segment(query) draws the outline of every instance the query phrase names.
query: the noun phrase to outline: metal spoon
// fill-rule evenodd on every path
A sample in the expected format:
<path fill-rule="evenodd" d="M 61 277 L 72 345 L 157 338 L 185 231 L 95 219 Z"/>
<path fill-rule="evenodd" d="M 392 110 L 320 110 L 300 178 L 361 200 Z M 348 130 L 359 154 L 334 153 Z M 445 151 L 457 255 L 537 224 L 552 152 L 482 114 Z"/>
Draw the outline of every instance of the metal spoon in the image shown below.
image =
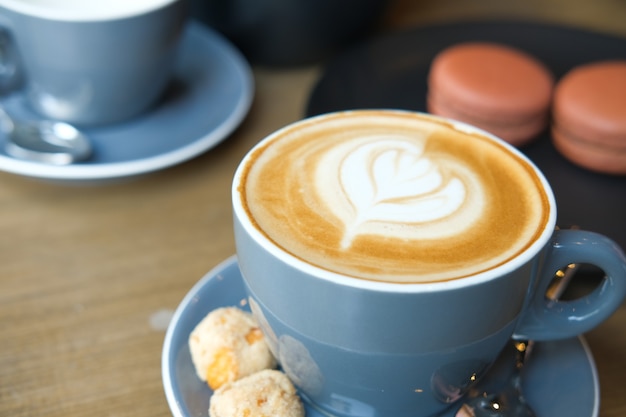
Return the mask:
<path fill-rule="evenodd" d="M 501 370 L 497 375 L 491 374 L 486 376 L 487 384 L 470 391 L 466 400 L 454 417 L 536 417 L 535 413 L 525 400 L 521 388 L 521 372 L 524 362 L 532 347 L 533 342 L 519 341 L 512 341 L 511 348 L 507 348 L 501 355 L 498 360 L 503 366 L 494 365 L 495 368 L 504 369 L 504 374 Z M 514 363 L 513 368 L 508 364 Z"/>
<path fill-rule="evenodd" d="M 533 341 L 526 341 L 512 340 L 513 349 L 505 349 L 498 359 L 498 363 L 494 364 L 494 368 L 501 371 L 485 376 L 486 384 L 479 386 L 469 392 L 467 400 L 456 413 L 455 417 L 536 417 L 535 413 L 524 397 L 521 387 L 521 370 L 532 349 Z M 555 280 L 545 295 L 552 300 L 557 300 L 563 293 L 567 285 L 577 270 L 577 265 L 571 264 L 563 271 L 558 271 Z M 514 362 L 514 367 L 505 364 Z M 500 369 L 505 369 L 504 375 Z M 506 365 L 499 366 L 502 362 Z M 510 358 L 513 353 L 514 359 Z"/>
<path fill-rule="evenodd" d="M 92 154 L 92 147 L 90 142 L 84 134 L 73 126 L 68 123 L 45 120 L 20 122 L 15 120 L 0 105 L 0 127 L 5 134 L 7 139 L 5 149 L 8 154 L 16 158 L 33 161 L 57 165 L 66 165 L 88 159 Z"/>

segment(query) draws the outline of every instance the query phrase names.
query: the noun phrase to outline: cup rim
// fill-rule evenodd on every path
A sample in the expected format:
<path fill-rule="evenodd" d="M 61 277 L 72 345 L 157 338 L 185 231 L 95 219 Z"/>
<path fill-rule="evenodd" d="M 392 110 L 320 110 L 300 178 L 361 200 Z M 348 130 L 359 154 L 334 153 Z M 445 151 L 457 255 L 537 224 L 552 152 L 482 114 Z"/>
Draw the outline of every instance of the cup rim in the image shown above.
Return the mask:
<path fill-rule="evenodd" d="M 59 21 L 88 22 L 86 21 L 104 21 L 128 18 L 145 14 L 165 7 L 182 0 L 157 0 L 147 1 L 140 5 L 125 8 L 121 11 L 111 7 L 93 8 L 82 8 L 78 9 L 67 6 L 63 7 L 55 7 L 45 4 L 39 4 L 17 0 L 0 0 L 0 7 L 22 14 L 43 19 Z"/>
<path fill-rule="evenodd" d="M 231 195 L 234 214 L 248 235 L 265 250 L 283 262 L 307 274 L 339 285 L 376 291 L 400 293 L 417 293 L 436 292 L 463 288 L 483 283 L 508 274 L 530 261 L 547 244 L 554 232 L 556 225 L 556 202 L 553 191 L 545 176 L 533 162 L 518 149 L 492 134 L 469 124 L 451 119 L 416 111 L 389 109 L 361 109 L 355 110 L 329 112 L 294 122 L 270 134 L 261 140 L 246 153 L 240 162 L 233 177 Z M 449 123 L 456 129 L 463 132 L 483 135 L 503 145 L 506 149 L 531 167 L 541 184 L 549 204 L 549 213 L 544 229 L 532 244 L 522 252 L 505 263 L 488 270 L 470 276 L 442 281 L 418 283 L 403 283 L 371 280 L 348 276 L 319 267 L 304 261 L 291 254 L 274 243 L 253 224 L 242 204 L 242 194 L 238 191 L 241 179 L 251 155 L 282 132 L 302 122 L 329 117 L 335 115 L 371 111 L 371 110 L 402 114 L 415 114 L 428 118 Z"/>

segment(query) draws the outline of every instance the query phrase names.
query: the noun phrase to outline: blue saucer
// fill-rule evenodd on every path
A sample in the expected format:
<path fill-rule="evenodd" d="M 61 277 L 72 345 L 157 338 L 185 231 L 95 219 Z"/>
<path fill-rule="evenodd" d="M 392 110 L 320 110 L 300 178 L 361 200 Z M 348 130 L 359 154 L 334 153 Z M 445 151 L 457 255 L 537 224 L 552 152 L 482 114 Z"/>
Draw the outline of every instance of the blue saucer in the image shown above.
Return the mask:
<path fill-rule="evenodd" d="M 235 256 L 227 259 L 204 276 L 187 294 L 177 309 L 167 330 L 162 355 L 162 377 L 167 400 L 173 415 L 177 417 L 206 417 L 212 391 L 197 377 L 191 361 L 187 340 L 194 327 L 210 311 L 219 307 L 234 305 L 245 308 L 247 303 L 242 279 Z M 535 343 L 532 356 L 526 366 L 523 387 L 526 398 L 536 411 L 538 417 L 566 416 L 571 417 L 597 417 L 599 412 L 599 386 L 595 365 L 590 350 L 582 337 L 558 341 Z M 305 403 L 307 417 L 326 417 L 319 412 Z M 441 417 L 453 417 L 457 407 L 441 415 Z"/>
<path fill-rule="evenodd" d="M 0 170 L 33 178 L 66 181 L 95 181 L 122 178 L 163 169 L 188 160 L 210 149 L 226 138 L 240 123 L 247 113 L 252 102 L 254 86 L 251 71 L 243 56 L 222 36 L 199 23 L 190 22 L 185 29 L 173 80 L 161 101 L 143 115 L 124 123 L 84 130 L 93 142 L 95 155 L 87 161 L 65 166 L 56 166 L 16 159 L 8 156 L 4 150 L 5 136 L 0 131 Z M 39 118 L 30 108 L 20 91 L 0 100 L 9 113 L 17 119 L 26 120 Z"/>

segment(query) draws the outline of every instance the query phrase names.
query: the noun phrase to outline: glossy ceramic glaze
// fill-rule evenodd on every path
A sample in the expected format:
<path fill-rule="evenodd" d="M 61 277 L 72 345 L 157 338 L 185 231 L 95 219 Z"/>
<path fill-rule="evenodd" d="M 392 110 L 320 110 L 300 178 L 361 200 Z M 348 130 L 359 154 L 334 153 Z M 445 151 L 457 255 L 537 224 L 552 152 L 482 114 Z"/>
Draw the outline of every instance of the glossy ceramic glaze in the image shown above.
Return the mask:
<path fill-rule="evenodd" d="M 157 100 L 170 80 L 176 55 L 178 43 L 186 18 L 185 0 L 173 0 L 165 3 L 158 1 L 158 7 L 138 10 L 120 17 L 114 15 L 101 18 L 87 14 L 69 19 L 61 13 L 53 14 L 48 8 L 32 6 L 22 7 L 24 3 L 12 1 L 0 2 L 0 25 L 7 34 L 8 43 L 17 51 L 17 68 L 25 82 L 27 96 L 31 105 L 37 112 L 46 117 L 84 125 L 99 125 L 118 122 L 136 116 L 145 110 Z"/>
<path fill-rule="evenodd" d="M 210 271 L 191 288 L 178 307 L 171 321 L 165 338 L 162 355 L 162 371 L 163 383 L 167 399 L 174 417 L 206 417 L 212 392 L 196 375 L 189 352 L 188 339 L 189 335 L 198 322 L 214 309 L 225 306 L 236 306 L 248 310 L 249 306 L 236 258 L 232 256 Z M 562 416 L 579 417 L 597 417 L 599 406 L 599 387 L 595 366 L 591 353 L 582 339 L 573 339 L 537 343 L 534 348 L 532 360 L 527 363 L 522 379 L 523 388 L 529 402 L 540 417 Z M 305 403 L 307 417 L 323 417 L 322 413 Z M 453 417 L 457 409 L 453 406 L 442 413 L 440 417 Z"/>
<path fill-rule="evenodd" d="M 197 22 L 191 22 L 185 28 L 174 70 L 174 77 L 165 95 L 151 111 L 127 122 L 98 128 L 85 128 L 84 132 L 88 135 L 94 146 L 94 155 L 86 162 L 65 166 L 55 166 L 14 159 L 4 152 L 5 136 L 0 132 L 0 170 L 34 178 L 67 182 L 87 182 L 119 179 L 155 171 L 183 162 L 208 150 L 222 141 L 236 128 L 246 115 L 250 107 L 254 93 L 254 82 L 248 64 L 238 51 L 221 35 Z M 29 107 L 22 91 L 0 100 L 11 114 L 24 120 L 38 117 Z"/>
<path fill-rule="evenodd" d="M 556 207 L 549 185 L 537 171 L 549 200 L 549 222 L 537 233 L 538 237 L 523 253 L 493 269 L 460 279 L 424 284 L 396 284 L 348 277 L 310 264 L 284 251 L 262 233 L 242 204 L 242 180 L 256 149 L 261 149 L 274 139 L 271 135 L 256 146 L 243 160 L 235 174 L 232 188 L 237 255 L 252 309 L 268 339 L 270 347 L 288 375 L 311 403 L 334 416 L 361 417 L 393 415 L 399 417 L 425 417 L 440 412 L 462 396 L 493 362 L 510 336 L 538 340 L 549 340 L 576 336 L 598 325 L 617 309 L 626 295 L 626 259 L 617 245 L 604 237 L 590 232 L 571 230 L 555 231 Z M 544 295 L 557 270 L 571 263 L 590 263 L 605 271 L 607 278 L 601 286 L 585 298 L 569 302 L 551 302 Z M 470 126 L 458 124 L 459 129 L 471 132 L 476 130 Z M 323 115 L 314 122 L 325 123 Z"/>

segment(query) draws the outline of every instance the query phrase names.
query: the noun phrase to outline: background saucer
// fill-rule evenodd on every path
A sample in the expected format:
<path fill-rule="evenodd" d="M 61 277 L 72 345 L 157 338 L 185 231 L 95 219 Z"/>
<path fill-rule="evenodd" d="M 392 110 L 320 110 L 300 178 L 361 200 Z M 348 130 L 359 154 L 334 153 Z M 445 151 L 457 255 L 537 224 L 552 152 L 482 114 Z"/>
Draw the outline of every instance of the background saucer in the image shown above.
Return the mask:
<path fill-rule="evenodd" d="M 235 257 L 230 257 L 206 274 L 188 293 L 178 307 L 169 325 L 165 338 L 162 355 L 162 378 L 167 400 L 174 417 L 206 417 L 212 392 L 207 385 L 197 377 L 189 354 L 188 337 L 193 329 L 211 310 L 225 306 L 238 306 L 247 310 L 247 301 L 241 274 Z M 525 367 L 523 387 L 527 399 L 540 417 L 566 416 L 571 417 L 597 417 L 599 408 L 599 388 L 597 375 L 592 355 L 583 339 L 574 338 L 557 341 L 536 343 L 531 357 Z M 305 403 L 306 417 L 326 417 L 318 411 Z M 454 417 L 454 411 L 450 410 L 439 417 Z"/>
<path fill-rule="evenodd" d="M 247 113 L 252 102 L 254 86 L 250 68 L 238 50 L 219 34 L 197 22 L 190 22 L 185 28 L 173 79 L 162 100 L 150 111 L 139 117 L 124 123 L 84 130 L 93 142 L 95 155 L 87 161 L 65 166 L 57 166 L 14 159 L 4 152 L 5 135 L 0 132 L 0 170 L 30 177 L 66 181 L 86 181 L 112 179 L 147 173 L 180 163 L 207 151 L 226 138 L 240 123 Z M 18 119 L 27 120 L 39 117 L 29 107 L 22 93 L 18 92 L 0 101 L 10 114 Z"/>
<path fill-rule="evenodd" d="M 306 111 L 307 116 L 333 111 L 361 108 L 393 108 L 426 111 L 427 77 L 431 61 L 439 51 L 455 43 L 473 40 L 499 42 L 525 50 L 545 63 L 557 79 L 575 66 L 589 62 L 608 59 L 626 59 L 626 39 L 570 28 L 537 23 L 513 21 L 490 21 L 486 22 L 465 22 L 416 28 L 382 36 L 347 51 L 328 64 L 311 94 Z M 583 169 L 569 162 L 558 153 L 551 143 L 549 132 L 544 132 L 536 141 L 520 149 L 543 171 L 554 190 L 558 208 L 558 224 L 562 227 L 576 226 L 601 233 L 613 239 L 626 249 L 626 176 L 614 176 L 599 174 Z"/>

